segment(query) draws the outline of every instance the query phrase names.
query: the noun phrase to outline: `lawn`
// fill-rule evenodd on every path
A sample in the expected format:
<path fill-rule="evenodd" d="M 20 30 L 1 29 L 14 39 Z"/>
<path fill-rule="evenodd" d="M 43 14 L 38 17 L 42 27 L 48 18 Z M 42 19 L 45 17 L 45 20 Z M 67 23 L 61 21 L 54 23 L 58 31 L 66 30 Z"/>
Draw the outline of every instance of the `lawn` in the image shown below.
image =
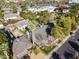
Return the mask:
<path fill-rule="evenodd" d="M 57 46 L 55 45 L 51 46 L 47 46 L 42 48 L 43 47 L 39 48 L 46 54 L 48 54 Z"/>

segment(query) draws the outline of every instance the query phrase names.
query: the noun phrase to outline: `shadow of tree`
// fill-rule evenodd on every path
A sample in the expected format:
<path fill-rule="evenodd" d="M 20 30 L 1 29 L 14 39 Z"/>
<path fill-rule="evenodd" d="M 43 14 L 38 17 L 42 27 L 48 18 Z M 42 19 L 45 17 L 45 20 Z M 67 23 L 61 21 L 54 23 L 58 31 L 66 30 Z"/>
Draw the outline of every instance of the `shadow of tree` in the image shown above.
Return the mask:
<path fill-rule="evenodd" d="M 9 49 L 8 54 L 9 52 L 9 59 L 13 59 L 13 53 L 12 49 L 13 45 L 13 42 L 15 38 L 13 34 L 9 31 L 5 29 L 3 29 L 4 32 L 7 36 L 8 39 L 9 37 L 8 41 L 8 45 Z"/>
<path fill-rule="evenodd" d="M 61 59 L 57 53 L 55 51 L 52 55 L 53 59 Z"/>
<path fill-rule="evenodd" d="M 72 59 L 73 55 L 73 54 L 66 51 L 65 50 L 64 55 L 65 59 Z"/>
<path fill-rule="evenodd" d="M 76 42 L 70 41 L 68 42 L 75 51 L 79 52 L 79 46 Z"/>
<path fill-rule="evenodd" d="M 51 35 L 51 31 L 54 26 L 54 24 L 53 23 L 49 23 L 47 24 L 48 26 L 46 30 L 46 33 L 49 35 Z"/>

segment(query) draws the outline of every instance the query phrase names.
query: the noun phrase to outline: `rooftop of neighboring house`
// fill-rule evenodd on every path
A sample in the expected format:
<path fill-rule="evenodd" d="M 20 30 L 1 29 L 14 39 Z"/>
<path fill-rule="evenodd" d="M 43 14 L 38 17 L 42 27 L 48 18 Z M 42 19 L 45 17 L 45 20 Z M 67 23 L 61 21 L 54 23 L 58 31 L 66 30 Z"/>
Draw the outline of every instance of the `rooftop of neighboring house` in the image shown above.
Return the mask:
<path fill-rule="evenodd" d="M 5 7 L 1 8 L 2 11 L 12 11 L 14 9 L 10 8 L 5 8 L 7 7 L 3 8 Z"/>
<path fill-rule="evenodd" d="M 56 7 L 57 9 L 57 7 L 49 5 L 50 6 L 45 6 L 37 8 L 29 7 L 28 10 L 32 12 L 38 12 L 47 10 L 49 12 L 53 12 Z"/>
<path fill-rule="evenodd" d="M 31 39 L 28 39 L 26 35 L 19 37 L 14 40 L 13 45 L 13 54 L 14 54 L 16 58 L 21 58 L 25 55 L 29 53 L 28 50 L 28 49 L 32 48 L 32 44 L 30 40 Z"/>
<path fill-rule="evenodd" d="M 15 29 L 15 26 L 13 24 L 9 24 L 5 27 L 11 31 Z"/>
<path fill-rule="evenodd" d="M 20 16 L 15 13 L 8 13 L 4 15 L 4 19 L 7 20 L 11 19 L 15 19 L 19 17 Z"/>
<path fill-rule="evenodd" d="M 14 2 L 15 3 L 23 1 L 26 1 L 24 0 L 7 0 L 10 2 Z"/>
<path fill-rule="evenodd" d="M 79 0 L 69 0 L 69 3 L 79 3 Z"/>
<path fill-rule="evenodd" d="M 21 28 L 27 26 L 29 23 L 28 19 L 26 20 L 19 21 L 14 25 L 18 28 Z"/>
<path fill-rule="evenodd" d="M 41 44 L 46 45 L 48 42 L 48 35 L 46 30 L 48 26 L 46 25 L 42 26 L 42 27 L 35 30 L 34 33 L 36 39 L 34 40 L 37 44 Z M 55 39 L 52 35 L 51 40 L 53 43 L 55 40 Z"/>

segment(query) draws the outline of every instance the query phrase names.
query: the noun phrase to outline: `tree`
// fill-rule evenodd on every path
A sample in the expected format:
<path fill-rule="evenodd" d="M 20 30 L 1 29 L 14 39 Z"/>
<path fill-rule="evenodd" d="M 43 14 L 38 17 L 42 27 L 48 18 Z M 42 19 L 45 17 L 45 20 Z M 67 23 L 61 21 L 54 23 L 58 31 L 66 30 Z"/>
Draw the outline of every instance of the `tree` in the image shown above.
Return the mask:
<path fill-rule="evenodd" d="M 5 0 L 0 0 L 0 8 L 2 8 L 5 4 L 6 3 Z"/>
<path fill-rule="evenodd" d="M 9 56 L 8 51 L 8 39 L 4 33 L 0 30 L 0 59 L 9 59 L 9 57 L 8 54 Z"/>
<path fill-rule="evenodd" d="M 75 18 L 77 25 L 79 25 L 79 17 L 77 17 Z"/>
<path fill-rule="evenodd" d="M 59 17 L 61 18 L 57 20 L 57 24 L 58 26 L 63 28 L 63 31 L 65 35 L 68 35 L 70 33 L 71 29 L 72 20 L 71 17 L 67 16 L 68 17 L 63 16 L 61 17 Z"/>
<path fill-rule="evenodd" d="M 51 33 L 56 39 L 60 39 L 60 40 L 64 38 L 65 36 L 63 32 L 61 27 L 56 26 L 55 28 L 52 28 Z"/>
<path fill-rule="evenodd" d="M 76 16 L 79 12 L 79 4 L 76 4 L 72 6 L 69 14 L 71 16 L 75 16 L 76 18 Z"/>
<path fill-rule="evenodd" d="M 48 11 L 40 11 L 42 12 L 38 13 L 39 18 L 36 20 L 41 24 L 47 24 L 49 20 L 50 16 L 49 18 L 49 14 Z"/>
<path fill-rule="evenodd" d="M 0 19 L 2 19 L 4 15 L 4 13 L 3 15 L 1 11 L 0 14 Z"/>
<path fill-rule="evenodd" d="M 77 27 L 77 23 L 75 17 L 70 18 L 72 19 L 71 29 L 72 31 L 76 29 Z"/>
<path fill-rule="evenodd" d="M 8 3 L 10 8 L 14 9 L 13 10 L 13 12 L 17 12 L 17 5 L 15 3 L 11 2 L 9 3 Z"/>
<path fill-rule="evenodd" d="M 12 12 L 16 12 L 17 10 L 17 5 L 13 2 L 8 2 L 10 3 L 5 2 L 3 6 L 5 8 L 10 8 L 14 11 Z"/>
<path fill-rule="evenodd" d="M 26 30 L 29 30 L 36 29 L 39 24 L 37 23 L 39 22 L 33 21 L 32 22 L 29 26 L 27 26 Z"/>
<path fill-rule="evenodd" d="M 37 14 L 30 12 L 21 12 L 20 15 L 22 17 L 25 19 L 34 20 L 37 18 Z"/>

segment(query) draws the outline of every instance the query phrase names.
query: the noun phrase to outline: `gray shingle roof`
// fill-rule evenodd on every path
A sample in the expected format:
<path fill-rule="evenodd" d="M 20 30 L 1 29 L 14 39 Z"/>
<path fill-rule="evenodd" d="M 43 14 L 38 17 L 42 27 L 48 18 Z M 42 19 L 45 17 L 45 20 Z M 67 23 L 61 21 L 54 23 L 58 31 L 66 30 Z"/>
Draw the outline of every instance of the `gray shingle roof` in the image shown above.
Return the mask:
<path fill-rule="evenodd" d="M 15 13 L 9 13 L 4 15 L 4 19 L 6 20 L 14 18 L 17 18 L 18 15 Z"/>
<path fill-rule="evenodd" d="M 37 39 L 34 40 L 35 42 L 41 44 L 45 44 L 43 45 L 47 44 L 48 40 L 48 38 L 46 30 L 48 26 L 49 25 L 45 25 L 39 28 L 34 31 L 35 35 L 35 38 Z M 53 35 L 52 38 L 53 39 L 55 40 L 52 40 L 52 41 L 56 40 L 54 39 Z"/>
<path fill-rule="evenodd" d="M 14 25 L 18 28 L 22 28 L 26 27 L 29 23 L 28 20 L 23 20 L 18 22 Z"/>
<path fill-rule="evenodd" d="M 13 43 L 13 51 L 14 55 L 18 58 L 22 58 L 24 55 L 28 53 L 28 50 L 26 49 L 30 49 L 32 46 L 32 44 L 30 40 L 29 39 L 28 40 L 26 36 L 22 36 L 22 37 L 15 39 Z"/>

